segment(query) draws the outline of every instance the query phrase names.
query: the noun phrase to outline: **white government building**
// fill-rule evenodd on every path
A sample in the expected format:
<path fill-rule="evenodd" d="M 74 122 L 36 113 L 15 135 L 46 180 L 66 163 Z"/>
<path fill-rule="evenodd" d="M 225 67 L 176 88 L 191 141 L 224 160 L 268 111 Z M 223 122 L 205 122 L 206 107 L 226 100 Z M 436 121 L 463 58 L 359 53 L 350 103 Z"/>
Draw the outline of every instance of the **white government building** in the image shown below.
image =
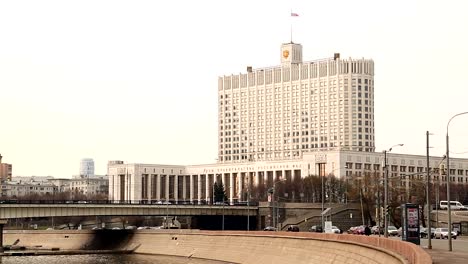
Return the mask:
<path fill-rule="evenodd" d="M 174 201 L 211 202 L 214 180 L 221 181 L 225 186 L 229 202 L 245 201 L 247 189 L 262 186 L 268 188 L 281 178 L 289 181 L 310 175 L 345 177 L 375 173 L 383 175 L 384 153 L 375 151 L 374 118 L 374 61 L 366 59 L 341 59 L 338 53 L 330 58 L 306 62 L 302 62 L 302 45 L 293 43 L 286 43 L 281 46 L 281 66 L 255 69 L 247 67 L 247 73 L 218 77 L 218 160 L 217 164 L 183 166 L 150 164 L 126 164 L 121 161 L 110 161 L 108 165 L 109 187 L 109 199 L 118 201 L 141 200 L 153 201 L 168 200 Z M 400 176 L 398 182 L 392 183 L 409 188 L 412 179 L 424 177 L 426 166 L 426 156 L 399 154 L 387 152 L 387 161 L 390 177 Z M 468 183 L 468 160 L 450 158 L 450 181 L 454 183 Z M 437 171 L 443 157 L 430 157 L 430 167 Z M 444 182 L 447 178 L 432 173 L 431 180 Z"/>

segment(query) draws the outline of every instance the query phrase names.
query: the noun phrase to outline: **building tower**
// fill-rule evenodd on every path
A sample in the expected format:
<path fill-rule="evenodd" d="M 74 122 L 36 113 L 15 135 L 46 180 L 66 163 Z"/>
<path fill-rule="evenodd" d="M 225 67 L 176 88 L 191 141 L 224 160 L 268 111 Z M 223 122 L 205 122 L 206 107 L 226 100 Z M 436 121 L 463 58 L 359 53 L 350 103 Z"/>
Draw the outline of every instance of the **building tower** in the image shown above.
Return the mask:
<path fill-rule="evenodd" d="M 375 151 L 374 122 L 374 64 L 372 60 L 364 59 L 341 59 L 339 52 L 329 58 L 306 62 L 302 62 L 302 45 L 290 42 L 281 45 L 281 65 L 276 67 L 253 69 L 247 66 L 247 73 L 218 77 L 218 121 L 219 125 L 218 144 L 218 162 L 239 162 L 302 159 L 303 152 L 333 150 L 337 149 L 371 152 Z"/>
<path fill-rule="evenodd" d="M 0 181 L 2 182 L 7 181 L 11 181 L 12 179 L 12 164 L 2 163 L 2 159 L 3 157 L 0 153 Z"/>
<path fill-rule="evenodd" d="M 90 177 L 94 176 L 94 163 L 93 159 L 87 158 L 83 158 L 85 159 L 81 159 L 80 164 L 80 174 L 78 174 L 82 177 Z"/>

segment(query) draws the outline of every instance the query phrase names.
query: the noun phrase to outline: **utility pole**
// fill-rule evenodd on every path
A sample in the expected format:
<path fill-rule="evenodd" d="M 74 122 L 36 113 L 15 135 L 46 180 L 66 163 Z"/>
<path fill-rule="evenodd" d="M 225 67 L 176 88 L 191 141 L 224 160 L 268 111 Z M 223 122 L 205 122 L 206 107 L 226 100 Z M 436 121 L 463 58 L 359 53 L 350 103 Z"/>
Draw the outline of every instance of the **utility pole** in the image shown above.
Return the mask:
<path fill-rule="evenodd" d="M 429 190 L 430 182 L 430 176 L 429 165 L 430 167 L 429 160 L 429 131 L 427 131 L 426 134 L 427 151 L 426 155 L 427 159 L 427 176 L 426 195 L 427 213 L 428 225 L 427 223 L 428 245 L 428 249 L 432 249 L 431 238 L 431 217 L 430 194 Z"/>

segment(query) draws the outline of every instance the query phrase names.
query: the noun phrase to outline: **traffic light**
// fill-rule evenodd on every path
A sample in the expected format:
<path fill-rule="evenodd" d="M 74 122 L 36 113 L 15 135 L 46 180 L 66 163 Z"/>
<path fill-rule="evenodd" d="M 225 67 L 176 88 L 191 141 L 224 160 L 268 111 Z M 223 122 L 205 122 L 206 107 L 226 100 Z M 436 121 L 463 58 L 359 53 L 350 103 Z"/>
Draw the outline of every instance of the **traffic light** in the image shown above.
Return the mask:
<path fill-rule="evenodd" d="M 385 212 L 388 216 L 390 213 L 390 207 L 388 204 L 385 209 Z"/>

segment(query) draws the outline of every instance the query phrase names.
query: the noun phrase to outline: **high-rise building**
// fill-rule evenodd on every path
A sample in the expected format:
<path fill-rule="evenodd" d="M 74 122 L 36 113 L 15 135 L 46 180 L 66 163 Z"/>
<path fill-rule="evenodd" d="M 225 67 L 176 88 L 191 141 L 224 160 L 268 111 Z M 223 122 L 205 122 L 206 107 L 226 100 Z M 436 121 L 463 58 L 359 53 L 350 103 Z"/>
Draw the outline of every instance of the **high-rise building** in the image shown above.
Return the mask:
<path fill-rule="evenodd" d="M 338 52 L 332 57 L 321 60 L 302 62 L 302 45 L 291 42 L 281 45 L 281 66 L 255 69 L 247 66 L 247 73 L 224 76 L 218 79 L 219 132 L 218 141 L 218 161 L 223 163 L 257 161 L 271 161 L 301 159 L 304 152 L 336 150 L 347 150 L 369 152 L 375 151 L 374 122 L 374 61 L 365 59 L 341 59 Z"/>
<path fill-rule="evenodd" d="M 0 181 L 10 181 L 12 177 L 12 164 L 2 163 L 2 159 L 3 157 L 0 153 Z"/>
<path fill-rule="evenodd" d="M 80 161 L 80 176 L 85 177 L 94 176 L 94 163 L 93 159 L 87 158 L 85 158 Z"/>

